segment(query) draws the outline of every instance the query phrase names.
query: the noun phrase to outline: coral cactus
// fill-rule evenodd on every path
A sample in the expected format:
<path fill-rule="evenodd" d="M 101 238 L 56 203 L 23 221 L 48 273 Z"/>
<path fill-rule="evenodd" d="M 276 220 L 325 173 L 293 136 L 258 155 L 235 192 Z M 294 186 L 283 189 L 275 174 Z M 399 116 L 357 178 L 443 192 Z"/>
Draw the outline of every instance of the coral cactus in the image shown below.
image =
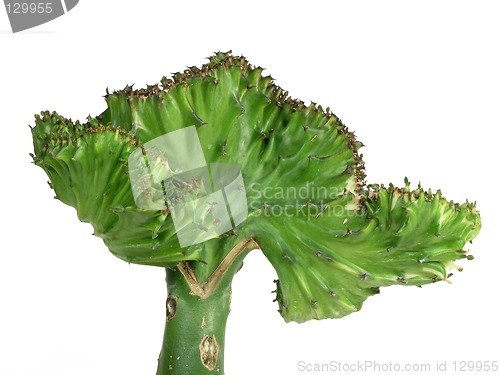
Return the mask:
<path fill-rule="evenodd" d="M 392 285 L 422 285 L 446 279 L 456 259 L 471 258 L 464 246 L 478 234 L 481 219 L 473 203 L 457 204 L 446 201 L 438 190 L 435 194 L 420 187 L 412 191 L 407 180 L 404 187 L 366 185 L 363 160 L 358 151 L 362 145 L 330 110 L 290 98 L 263 70 L 230 53 L 217 53 L 201 68 L 192 67 L 145 89 L 135 90 L 130 87 L 106 95 L 107 109 L 96 117 L 89 117 L 85 123 L 71 121 L 55 113 L 41 112 L 32 131 L 35 164 L 44 169 L 59 200 L 75 208 L 81 221 L 90 223 L 112 253 L 127 262 L 166 268 L 168 292 L 165 334 L 157 374 L 223 374 L 225 324 L 229 311 L 232 279 L 248 251 L 259 247 L 278 273 L 276 297 L 280 313 L 286 321 L 303 322 L 312 319 L 339 318 L 359 310 L 367 297 L 379 293 L 380 287 Z M 234 166 L 230 180 L 221 182 L 227 174 L 216 174 L 217 167 L 225 171 Z M 178 160 L 189 163 L 198 158 L 199 163 L 188 170 Z M 227 188 L 232 182 L 239 181 L 232 191 Z M 162 141 L 171 143 L 162 151 Z"/>

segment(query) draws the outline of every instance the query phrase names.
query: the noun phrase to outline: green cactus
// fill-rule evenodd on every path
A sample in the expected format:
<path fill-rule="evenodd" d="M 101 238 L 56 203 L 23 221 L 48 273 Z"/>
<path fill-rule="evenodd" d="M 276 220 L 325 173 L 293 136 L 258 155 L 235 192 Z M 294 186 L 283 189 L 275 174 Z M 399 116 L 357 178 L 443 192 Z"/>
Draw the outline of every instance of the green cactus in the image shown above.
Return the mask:
<path fill-rule="evenodd" d="M 358 151 L 362 145 L 329 109 L 292 99 L 257 67 L 250 65 L 244 57 L 233 56 L 229 53 L 216 53 L 202 68 L 193 67 L 146 89 L 134 90 L 130 87 L 106 95 L 107 109 L 97 117 L 89 117 L 85 123 L 73 122 L 54 113 L 43 112 L 32 131 L 34 143 L 34 163 L 44 169 L 59 200 L 75 208 L 81 221 L 90 223 L 112 253 L 127 262 L 164 267 L 167 273 L 168 292 L 166 329 L 157 374 L 222 374 L 225 324 L 229 310 L 231 281 L 249 250 L 260 248 L 278 273 L 276 296 L 280 313 L 286 321 L 303 322 L 312 319 L 339 318 L 359 310 L 367 297 L 379 292 L 381 285 L 421 285 L 447 279 L 450 268 L 459 268 L 452 261 L 472 257 L 464 247 L 480 230 L 480 218 L 474 204 L 447 202 L 438 191 L 411 190 L 407 180 L 403 188 L 366 185 L 363 163 Z M 208 240 L 181 247 L 168 202 L 170 189 L 165 181 L 153 192 L 165 205 L 155 208 L 138 206 L 130 178 L 131 156 L 138 148 L 152 174 L 162 173 L 161 165 L 144 153 L 144 145 L 160 136 L 194 125 L 206 162 L 235 165 L 240 168 L 246 191 L 248 214 L 235 228 Z"/>

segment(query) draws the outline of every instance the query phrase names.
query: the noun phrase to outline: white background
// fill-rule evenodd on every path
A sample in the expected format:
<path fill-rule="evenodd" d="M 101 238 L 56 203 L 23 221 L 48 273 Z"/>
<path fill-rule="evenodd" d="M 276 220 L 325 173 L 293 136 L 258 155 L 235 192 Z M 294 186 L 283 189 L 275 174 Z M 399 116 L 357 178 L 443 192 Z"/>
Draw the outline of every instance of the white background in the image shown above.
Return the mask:
<path fill-rule="evenodd" d="M 104 88 L 119 89 L 133 82 L 138 89 L 186 66 L 199 65 L 214 51 L 231 49 L 265 68 L 292 96 L 330 106 L 362 142 L 369 182 L 402 184 L 405 176 L 424 187 L 441 188 L 445 196 L 456 201 L 476 200 L 483 219 L 483 230 L 470 248 L 476 259 L 459 263 L 466 269 L 452 277 L 453 284 L 440 283 L 423 287 L 392 287 L 367 300 L 361 311 L 339 320 L 314 321 L 303 324 L 284 323 L 272 302 L 275 272 L 260 251 L 252 252 L 234 282 L 232 310 L 227 328 L 226 367 L 227 375 L 272 374 L 300 374 L 298 360 L 310 363 L 347 362 L 371 360 L 381 363 L 431 363 L 447 361 L 450 374 L 453 361 L 499 361 L 498 284 L 499 241 L 498 154 L 500 86 L 500 7 L 496 1 L 304 1 L 249 1 L 245 2 L 144 0 L 140 2 L 83 0 L 65 16 L 26 32 L 11 34 L 5 10 L 0 9 L 0 166 L 1 173 L 0 318 L 0 375 L 154 374 L 163 332 L 166 290 L 163 269 L 125 264 L 111 255 L 99 238 L 93 238 L 91 225 L 79 223 L 74 210 L 54 200 L 44 172 L 30 163 L 31 141 L 28 124 L 33 124 L 33 114 L 49 108 L 75 120 L 100 113 L 105 108 Z"/>

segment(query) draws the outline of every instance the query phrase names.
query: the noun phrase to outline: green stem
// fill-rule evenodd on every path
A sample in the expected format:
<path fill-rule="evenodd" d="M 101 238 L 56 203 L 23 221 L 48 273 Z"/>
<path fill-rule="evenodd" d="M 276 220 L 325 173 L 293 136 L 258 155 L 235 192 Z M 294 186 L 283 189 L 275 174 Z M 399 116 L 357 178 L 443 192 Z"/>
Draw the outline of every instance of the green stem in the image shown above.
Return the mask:
<path fill-rule="evenodd" d="M 162 349 L 159 359 L 157 375 L 164 375 L 168 374 L 183 375 L 224 374 L 223 358 L 224 354 L 225 327 L 230 308 L 231 290 L 230 286 L 232 277 L 227 281 L 221 284 L 208 298 L 204 299 L 190 294 L 191 290 L 182 273 L 177 269 L 167 269 L 168 298 L 167 303 L 167 318 Z"/>
<path fill-rule="evenodd" d="M 241 268 L 243 260 L 250 250 L 257 248 L 258 244 L 253 239 L 249 238 L 238 243 L 225 257 L 201 285 L 197 274 L 203 273 L 197 262 L 188 261 L 182 262 L 174 269 L 166 269 L 168 291 L 166 321 L 163 344 L 159 359 L 157 375 L 185 375 L 224 374 L 224 347 L 226 323 L 230 309 L 231 293 L 231 282 L 236 272 Z"/>

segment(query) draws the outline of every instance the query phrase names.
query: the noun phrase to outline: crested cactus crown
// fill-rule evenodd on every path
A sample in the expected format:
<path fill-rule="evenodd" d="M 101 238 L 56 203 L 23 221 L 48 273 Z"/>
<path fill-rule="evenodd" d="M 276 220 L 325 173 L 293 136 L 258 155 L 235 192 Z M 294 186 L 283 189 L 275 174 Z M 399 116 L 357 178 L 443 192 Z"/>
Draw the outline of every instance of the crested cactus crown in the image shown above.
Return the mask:
<path fill-rule="evenodd" d="M 135 90 L 129 86 L 106 95 L 107 110 L 83 123 L 69 120 L 53 112 L 42 112 L 33 130 L 35 164 L 44 169 L 59 200 L 75 208 L 80 220 L 91 224 L 113 254 L 127 262 L 172 268 L 181 262 L 194 261 L 212 272 L 242 240 L 252 238 L 274 267 L 278 275 L 276 294 L 280 312 L 286 321 L 302 322 L 311 319 L 338 318 L 359 310 L 367 297 L 390 285 L 422 285 L 446 279 L 456 259 L 470 258 L 464 245 L 476 236 L 480 228 L 480 218 L 474 204 L 447 202 L 439 191 L 434 194 L 419 187 L 412 191 L 408 182 L 401 188 L 365 184 L 364 164 L 358 151 L 362 145 L 330 110 L 292 98 L 258 67 L 252 66 L 245 58 L 217 52 L 202 68 L 192 67 L 145 89 Z M 231 213 L 229 231 L 215 231 L 203 241 L 182 242 L 180 225 L 187 231 L 217 227 L 221 222 L 213 210 L 205 210 L 193 220 L 180 212 L 174 203 L 191 194 L 193 202 L 201 196 L 194 187 L 204 186 L 204 195 L 218 191 L 214 165 L 235 167 L 240 189 L 244 185 L 244 194 L 232 197 L 239 206 L 236 210 L 227 191 L 219 203 Z M 186 143 L 183 160 L 192 160 L 195 153 L 202 156 L 205 175 L 195 171 L 182 178 L 187 171 L 174 167 L 160 151 L 155 154 L 151 145 L 163 136 L 187 129 L 194 129 L 196 143 Z M 156 180 L 149 185 L 158 205 L 139 204 L 139 196 L 150 190 L 141 188 L 144 179 L 134 180 L 133 159 L 143 163 L 147 177 Z M 200 212 L 200 205 L 190 205 L 192 212 Z M 237 220 L 237 211 L 246 215 Z"/>

